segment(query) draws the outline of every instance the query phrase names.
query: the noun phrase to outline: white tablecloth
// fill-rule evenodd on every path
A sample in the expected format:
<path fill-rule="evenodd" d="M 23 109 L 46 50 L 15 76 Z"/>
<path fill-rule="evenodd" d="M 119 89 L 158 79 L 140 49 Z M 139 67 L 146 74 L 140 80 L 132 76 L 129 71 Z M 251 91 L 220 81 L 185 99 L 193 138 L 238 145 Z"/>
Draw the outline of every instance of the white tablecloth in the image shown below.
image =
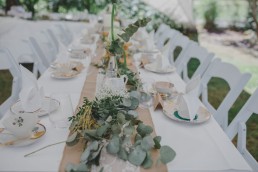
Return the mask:
<path fill-rule="evenodd" d="M 173 161 L 168 164 L 169 171 L 177 172 L 204 171 L 249 171 L 251 170 L 249 166 L 242 157 L 241 155 L 219 126 L 214 118 L 212 116 L 206 123 L 193 125 L 174 121 L 163 114 L 161 110 L 153 111 L 153 108 L 150 108 L 151 115 L 155 128 L 156 134 L 162 136 L 161 144 L 171 146 L 176 152 L 176 157 Z M 177 73 L 174 73 L 165 75 L 161 75 L 149 72 L 143 69 L 138 69 L 140 73 L 140 77 L 146 81 L 150 80 L 159 81 L 169 81 L 175 84 L 176 89 L 180 92 L 184 92 L 182 91 L 185 90 L 185 84 Z M 134 58 L 139 59 L 140 53 Z"/>
<path fill-rule="evenodd" d="M 161 145 L 169 145 L 176 151 L 177 155 L 175 159 L 168 164 L 168 171 L 181 172 L 194 171 L 198 172 L 203 171 L 207 171 L 211 172 L 216 171 L 251 171 L 251 169 L 231 142 L 216 122 L 213 117 L 206 123 L 199 125 L 189 125 L 173 121 L 165 116 L 161 111 L 154 111 L 150 109 L 151 114 L 157 135 L 162 137 Z M 51 125 L 47 117 L 43 117 L 40 122 L 45 125 L 47 129 L 46 135 L 38 142 L 30 146 L 18 148 L 12 147 L 0 147 L 0 171 L 57 171 L 61 160 L 64 144 L 60 144 L 46 149 L 25 158 L 23 156 L 26 154 L 44 146 L 61 141 L 63 141 L 67 138 L 68 130 L 54 129 Z M 50 77 L 50 70 L 49 68 L 38 81 L 39 85 L 44 86 L 45 92 L 47 93 L 58 92 L 63 92 L 71 94 L 73 106 L 75 108 L 79 100 L 81 91 L 87 74 L 87 68 L 77 77 L 69 80 L 57 80 Z M 168 80 L 173 82 L 178 91 L 184 91 L 185 84 L 182 80 L 179 75 L 175 73 L 167 75 L 160 75 L 148 72 L 140 68 L 140 77 L 145 80 L 151 79 L 158 80 Z M 87 66 L 89 65 L 89 61 L 85 60 L 83 65 Z"/>

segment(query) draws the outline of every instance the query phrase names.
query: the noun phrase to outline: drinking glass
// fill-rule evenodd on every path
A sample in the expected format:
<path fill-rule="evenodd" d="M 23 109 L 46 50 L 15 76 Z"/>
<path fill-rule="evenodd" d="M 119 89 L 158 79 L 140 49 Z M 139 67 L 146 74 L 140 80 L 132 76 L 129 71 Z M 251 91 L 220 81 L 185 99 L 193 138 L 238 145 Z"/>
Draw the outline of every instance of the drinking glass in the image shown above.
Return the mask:
<path fill-rule="evenodd" d="M 156 81 L 152 78 L 150 78 L 144 77 L 142 80 L 142 87 L 137 90 L 140 91 L 141 95 L 140 96 L 140 107 L 143 108 L 148 108 L 152 106 L 153 104 L 153 98 L 151 92 L 153 88 L 153 83 Z"/>
<path fill-rule="evenodd" d="M 71 117 L 73 114 L 73 110 L 70 96 L 69 94 L 59 93 L 52 93 L 50 96 L 50 98 L 59 102 L 59 107 L 57 110 L 48 112 L 49 118 L 50 121 L 55 128 L 68 128 L 70 124 L 69 120 L 68 122 L 68 117 Z M 49 109 L 54 109 L 53 106 L 57 106 L 55 104 L 50 101 L 49 105 Z"/>

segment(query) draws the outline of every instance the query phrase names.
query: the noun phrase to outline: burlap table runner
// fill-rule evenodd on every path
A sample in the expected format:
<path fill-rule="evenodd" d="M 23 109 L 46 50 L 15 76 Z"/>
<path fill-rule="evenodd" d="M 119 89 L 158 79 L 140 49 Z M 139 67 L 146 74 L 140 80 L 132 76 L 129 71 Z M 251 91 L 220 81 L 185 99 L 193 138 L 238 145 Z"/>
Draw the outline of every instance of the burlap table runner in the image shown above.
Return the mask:
<path fill-rule="evenodd" d="M 84 142 L 81 142 L 76 145 L 71 147 L 67 146 L 64 148 L 62 160 L 59 167 L 59 171 L 65 171 L 65 168 L 67 164 L 72 163 L 77 164 L 80 162 L 80 158 L 85 146 Z M 90 100 L 93 100 L 95 96 L 97 77 L 98 73 L 98 69 L 94 66 L 90 66 L 89 69 L 90 73 L 87 77 L 85 81 L 78 106 L 79 107 L 81 106 L 83 102 L 83 98 L 86 97 Z M 154 163 L 152 168 L 148 169 L 140 168 L 140 172 L 160 172 L 167 171 L 167 169 L 166 165 L 161 164 L 157 165 L 154 165 L 157 163 L 155 163 L 159 156 L 159 154 L 158 150 L 153 150 L 152 153 L 152 158 Z M 149 125 L 154 129 L 153 136 L 155 136 L 156 135 L 155 130 L 150 113 L 148 109 L 144 109 L 138 108 L 137 111 L 139 115 L 139 119 L 143 121 L 145 125 L 146 124 Z M 98 46 L 97 51 L 97 56 L 96 61 L 100 61 L 101 57 L 103 56 L 104 50 L 102 46 Z M 133 71 L 137 71 L 135 66 L 130 66 L 130 67 Z M 119 167 L 119 172 L 122 170 Z"/>

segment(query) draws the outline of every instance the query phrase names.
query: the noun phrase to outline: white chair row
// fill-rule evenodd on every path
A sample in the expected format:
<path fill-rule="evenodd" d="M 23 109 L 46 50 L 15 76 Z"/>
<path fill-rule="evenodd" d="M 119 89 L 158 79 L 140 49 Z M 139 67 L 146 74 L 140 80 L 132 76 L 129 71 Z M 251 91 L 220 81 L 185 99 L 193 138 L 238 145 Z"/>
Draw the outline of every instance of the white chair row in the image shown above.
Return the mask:
<path fill-rule="evenodd" d="M 0 46 L 0 57 L 1 61 L 0 66 L 0 70 L 9 70 L 13 78 L 13 80 L 11 96 L 0 105 L 0 119 L 6 112 L 11 106 L 13 104 L 18 100 L 20 90 L 22 85 L 21 80 L 19 65 L 19 63 L 23 63 L 26 62 L 33 63 L 33 73 L 38 77 L 38 72 L 41 74 L 47 69 L 56 58 L 60 50 L 64 50 L 64 44 L 68 44 L 72 42 L 73 36 L 69 30 L 68 32 L 68 28 L 60 24 L 59 23 L 56 27 L 58 31 L 60 37 L 56 37 L 54 31 L 49 28 L 44 31 L 40 31 L 32 36 L 25 40 L 19 40 L 19 45 L 25 44 L 24 48 L 25 47 L 29 47 L 29 51 L 23 51 L 22 48 L 17 47 L 15 51 L 20 51 L 21 54 L 20 57 L 25 56 L 29 56 L 29 61 L 26 58 L 26 61 L 18 61 L 16 59 L 12 54 L 7 47 Z M 19 60 L 22 58 L 17 58 Z M 60 39 L 63 38 L 63 40 Z M 66 42 L 61 42 L 64 41 Z"/>
<path fill-rule="evenodd" d="M 0 71 L 3 70 L 8 70 L 12 76 L 13 78 L 12 85 L 12 89 L 11 96 L 0 105 L 0 119 L 11 106 L 16 100 L 17 102 L 18 97 L 21 87 L 21 76 L 19 68 L 17 63 L 12 55 L 7 48 L 1 48 L 0 46 L 0 54 L 1 60 L 0 67 Z"/>
<path fill-rule="evenodd" d="M 255 92 L 230 124 L 228 126 L 228 117 L 229 111 L 232 106 L 240 94 L 251 77 L 251 74 L 247 73 L 241 73 L 238 68 L 231 64 L 223 62 L 218 58 L 215 58 L 214 54 L 209 52 L 204 48 L 200 46 L 195 42 L 190 40 L 185 36 L 179 33 L 174 30 L 163 24 L 159 28 L 156 33 L 156 39 L 160 39 L 157 42 L 158 48 L 161 48 L 158 46 L 164 46 L 164 40 L 169 39 L 168 43 L 170 44 L 170 52 L 168 57 L 170 61 L 170 63 L 176 65 L 177 71 L 187 83 L 191 78 L 200 75 L 201 77 L 201 87 L 200 91 L 201 99 L 203 103 L 213 115 L 216 120 L 229 137 L 232 140 L 238 133 L 238 142 L 237 147 L 240 152 L 254 170 L 254 171 L 258 171 L 258 163 L 248 151 L 246 148 L 246 127 L 245 123 L 253 113 L 258 113 L 258 106 L 255 104 L 258 100 L 258 88 Z M 218 107 L 216 108 L 211 104 L 208 98 L 208 85 L 212 78 L 219 78 L 224 80 L 228 85 L 230 89 Z M 189 63 L 191 59 L 196 59 L 199 61 L 199 65 L 191 77 L 189 79 L 188 71 Z M 174 53 L 176 48 L 180 47 L 181 51 L 177 58 L 175 60 Z"/>

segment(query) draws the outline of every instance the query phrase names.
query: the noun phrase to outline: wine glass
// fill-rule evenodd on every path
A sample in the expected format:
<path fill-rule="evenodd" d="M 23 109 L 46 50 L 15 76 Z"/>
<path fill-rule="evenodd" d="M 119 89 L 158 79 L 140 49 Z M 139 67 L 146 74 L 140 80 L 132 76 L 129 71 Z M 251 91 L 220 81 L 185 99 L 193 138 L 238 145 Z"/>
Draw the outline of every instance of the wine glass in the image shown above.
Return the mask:
<path fill-rule="evenodd" d="M 153 105 L 153 101 L 151 91 L 153 88 L 153 83 L 156 81 L 152 78 L 149 78 L 145 77 L 143 78 L 142 79 L 142 87 L 139 87 L 138 90 L 140 93 L 140 108 L 147 108 L 147 109 Z"/>
<path fill-rule="evenodd" d="M 54 107 L 52 107 L 57 105 L 51 101 L 50 100 L 48 111 L 49 119 L 52 124 L 55 128 L 68 128 L 70 124 L 68 117 L 71 117 L 73 114 L 73 110 L 70 96 L 69 94 L 61 93 L 52 93 L 50 96 L 51 99 L 59 102 L 59 107 L 57 110 L 51 111 Z"/>

